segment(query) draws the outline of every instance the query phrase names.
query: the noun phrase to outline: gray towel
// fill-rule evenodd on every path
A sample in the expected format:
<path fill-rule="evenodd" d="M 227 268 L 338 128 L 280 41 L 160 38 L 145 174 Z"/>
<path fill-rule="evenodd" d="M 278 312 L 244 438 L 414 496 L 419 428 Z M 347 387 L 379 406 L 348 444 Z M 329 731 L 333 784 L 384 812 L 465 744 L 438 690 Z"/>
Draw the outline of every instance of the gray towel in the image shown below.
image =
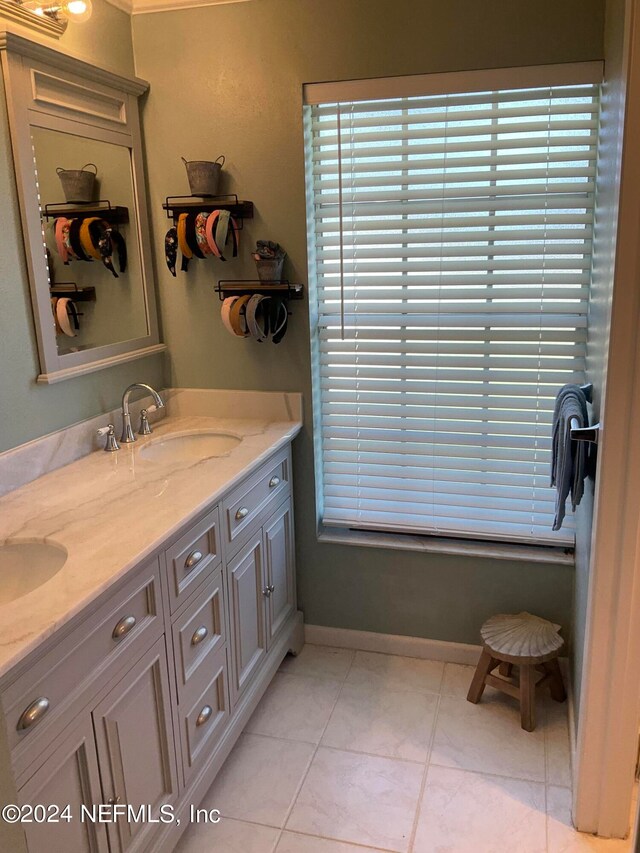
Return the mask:
<path fill-rule="evenodd" d="M 572 508 L 574 512 L 583 495 L 586 472 L 586 460 L 585 443 L 570 439 L 571 418 L 577 419 L 580 428 L 588 426 L 587 399 L 579 385 L 569 384 L 562 387 L 557 394 L 553 416 L 552 437 L 551 484 L 557 488 L 555 517 L 553 524 L 553 531 L 560 530 L 565 514 L 565 505 L 567 497 L 571 495 Z"/>

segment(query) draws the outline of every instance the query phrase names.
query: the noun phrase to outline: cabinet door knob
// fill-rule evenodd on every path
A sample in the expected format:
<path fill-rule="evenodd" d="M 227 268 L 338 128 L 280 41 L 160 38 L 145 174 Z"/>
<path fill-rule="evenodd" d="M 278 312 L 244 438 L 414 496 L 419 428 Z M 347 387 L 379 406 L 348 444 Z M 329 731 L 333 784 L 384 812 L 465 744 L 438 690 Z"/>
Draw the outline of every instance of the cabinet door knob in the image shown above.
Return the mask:
<path fill-rule="evenodd" d="M 206 723 L 211 717 L 213 713 L 213 708 L 209 705 L 205 705 L 201 710 L 196 720 L 196 726 L 200 727 Z"/>
<path fill-rule="evenodd" d="M 275 585 L 271 584 L 267 587 L 270 593 L 273 593 L 275 589 Z"/>
<path fill-rule="evenodd" d="M 267 597 L 267 598 L 271 596 L 271 592 L 272 592 L 271 588 L 267 586 L 262 591 L 263 596 Z"/>
<path fill-rule="evenodd" d="M 237 510 L 235 517 L 238 520 L 244 519 L 249 513 L 249 509 L 246 507 L 242 507 Z"/>
<path fill-rule="evenodd" d="M 185 567 L 188 571 L 192 569 L 202 560 L 203 556 L 202 552 L 198 550 L 193 550 L 187 557 L 185 561 Z"/>
<path fill-rule="evenodd" d="M 269 482 L 269 488 L 273 488 L 277 487 L 280 483 L 281 481 L 279 477 L 277 476 L 273 476 Z"/>
<path fill-rule="evenodd" d="M 24 710 L 19 719 L 17 725 L 17 730 L 22 731 L 26 730 L 35 725 L 39 722 L 49 709 L 50 703 L 48 697 L 40 697 L 33 702 Z"/>
<path fill-rule="evenodd" d="M 116 625 L 112 633 L 112 638 L 117 641 L 121 640 L 124 637 L 133 629 L 137 621 L 132 614 L 121 619 Z"/>
<path fill-rule="evenodd" d="M 120 802 L 122 798 L 118 795 L 119 796 L 114 796 L 108 799 L 107 804 L 108 805 L 112 806 Z"/>
<path fill-rule="evenodd" d="M 200 626 L 194 633 L 191 640 L 191 645 L 196 646 L 200 644 L 208 635 L 208 630 L 206 626 Z"/>

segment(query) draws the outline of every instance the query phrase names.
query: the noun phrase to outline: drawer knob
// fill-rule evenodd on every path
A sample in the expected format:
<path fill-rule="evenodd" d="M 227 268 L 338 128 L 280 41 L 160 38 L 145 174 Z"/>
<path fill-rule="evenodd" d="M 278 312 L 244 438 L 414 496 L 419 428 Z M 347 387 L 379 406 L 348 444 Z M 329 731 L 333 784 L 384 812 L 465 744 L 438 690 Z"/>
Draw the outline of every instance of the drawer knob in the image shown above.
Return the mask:
<path fill-rule="evenodd" d="M 191 645 L 196 646 L 200 644 L 208 635 L 208 630 L 206 626 L 200 626 L 194 633 L 191 640 Z"/>
<path fill-rule="evenodd" d="M 277 487 L 280 483 L 281 481 L 279 477 L 277 476 L 273 476 L 269 482 L 269 488 L 273 488 Z"/>
<path fill-rule="evenodd" d="M 192 569 L 202 560 L 203 556 L 202 552 L 198 550 L 193 550 L 187 557 L 185 561 L 185 569 L 190 570 Z"/>
<path fill-rule="evenodd" d="M 245 518 L 249 513 L 249 509 L 246 507 L 242 507 L 237 510 L 235 517 L 237 520 L 241 520 Z"/>
<path fill-rule="evenodd" d="M 137 622 L 136 617 L 130 615 L 121 619 L 116 625 L 112 633 L 112 638 L 117 641 L 121 640 L 124 637 L 134 628 Z"/>
<path fill-rule="evenodd" d="M 17 731 L 23 731 L 29 729 L 40 721 L 49 709 L 50 703 L 48 697 L 40 697 L 30 704 L 21 715 L 17 724 Z"/>
<path fill-rule="evenodd" d="M 273 593 L 275 590 L 275 585 L 271 584 L 272 585 L 268 585 L 268 587 L 267 587 L 270 593 Z"/>
<path fill-rule="evenodd" d="M 206 723 L 211 717 L 213 713 L 213 708 L 209 705 L 205 705 L 200 712 L 196 720 L 196 726 L 200 727 Z"/>
<path fill-rule="evenodd" d="M 112 797 L 108 799 L 107 804 L 107 805 L 112 806 L 121 802 L 121 797 L 118 795 Z"/>
<path fill-rule="evenodd" d="M 266 586 L 262 591 L 263 596 L 267 597 L 268 598 L 271 596 L 272 590 L 269 586 Z"/>

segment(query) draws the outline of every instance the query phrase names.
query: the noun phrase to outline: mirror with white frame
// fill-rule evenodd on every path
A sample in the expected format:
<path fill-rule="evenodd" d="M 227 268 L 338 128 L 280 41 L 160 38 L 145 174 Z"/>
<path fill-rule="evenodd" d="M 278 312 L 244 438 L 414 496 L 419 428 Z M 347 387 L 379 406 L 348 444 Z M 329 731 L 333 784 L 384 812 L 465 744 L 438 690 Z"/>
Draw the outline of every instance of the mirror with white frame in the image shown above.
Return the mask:
<path fill-rule="evenodd" d="M 121 77 L 7 32 L 3 45 L 3 67 L 14 159 L 41 370 L 38 382 L 55 382 L 164 350 L 159 338 L 145 198 L 137 98 L 148 88 L 142 80 Z"/>

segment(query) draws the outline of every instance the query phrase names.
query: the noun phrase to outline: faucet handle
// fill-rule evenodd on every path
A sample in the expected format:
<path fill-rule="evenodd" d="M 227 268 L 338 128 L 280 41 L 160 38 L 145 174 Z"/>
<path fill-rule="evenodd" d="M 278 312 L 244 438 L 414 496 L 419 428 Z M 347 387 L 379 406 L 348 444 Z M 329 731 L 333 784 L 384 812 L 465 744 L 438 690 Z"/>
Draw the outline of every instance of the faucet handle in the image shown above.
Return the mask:
<path fill-rule="evenodd" d="M 119 449 L 119 445 L 115 436 L 115 428 L 113 424 L 109 424 L 108 426 L 101 428 L 97 430 L 97 436 L 101 437 L 106 436 L 106 440 L 104 448 L 105 451 L 110 452 L 116 451 Z"/>
<path fill-rule="evenodd" d="M 139 435 L 144 436 L 152 434 L 152 429 L 149 423 L 148 418 L 148 413 L 157 408 L 155 406 L 151 406 L 147 409 L 142 408 L 140 415 L 140 422 L 138 432 Z"/>

